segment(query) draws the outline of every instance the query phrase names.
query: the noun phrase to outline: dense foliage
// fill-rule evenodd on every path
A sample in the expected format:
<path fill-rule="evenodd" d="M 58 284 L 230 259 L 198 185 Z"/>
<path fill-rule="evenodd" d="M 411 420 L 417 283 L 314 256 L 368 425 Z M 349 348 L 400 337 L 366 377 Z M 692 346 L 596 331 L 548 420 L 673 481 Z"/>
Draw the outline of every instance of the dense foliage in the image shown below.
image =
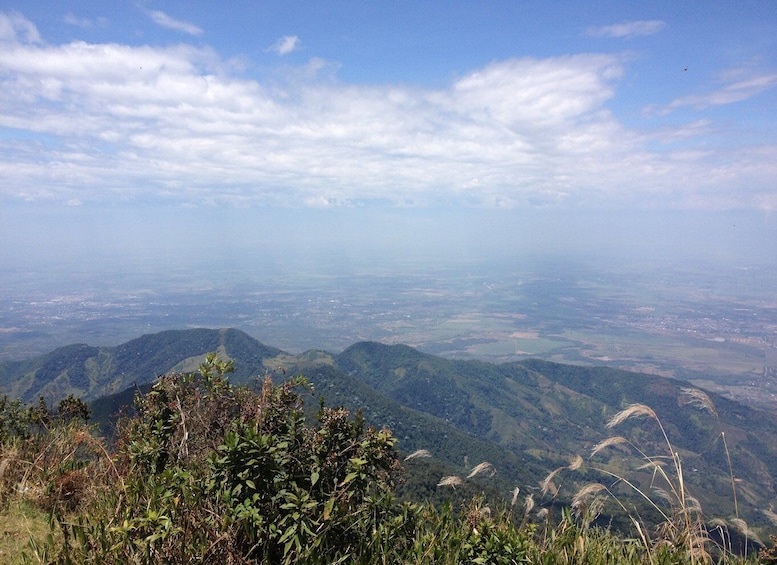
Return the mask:
<path fill-rule="evenodd" d="M 392 432 L 367 426 L 361 415 L 321 405 L 312 420 L 303 409 L 301 392 L 310 385 L 299 377 L 276 386 L 269 377 L 255 388 L 232 385 L 227 379 L 233 365 L 210 354 L 197 373 L 175 373 L 162 376 L 147 393 L 137 393 L 134 411 L 118 421 L 116 449 L 111 455 L 87 424 L 88 412 L 81 401 L 69 396 L 52 411 L 42 401 L 28 408 L 4 396 L 0 402 L 0 495 L 6 516 L 13 516 L 13 500 L 31 500 L 49 513 L 52 531 L 46 539 L 33 539 L 19 562 L 70 563 L 505 563 L 696 563 L 714 560 L 743 561 L 706 538 L 688 537 L 682 512 L 696 512 L 681 505 L 667 512 L 672 537 L 639 530 L 641 523 L 635 520 L 638 535 L 625 539 L 597 524 L 604 487 L 584 491 L 568 509 L 555 504 L 533 513 L 534 495 L 501 502 L 470 494 L 476 482 L 436 478 L 439 504 L 401 501 L 396 494 L 403 480 L 412 481 L 424 469 L 439 469 L 408 458 L 406 466 L 416 471 L 403 475 Z M 557 489 L 552 480 L 579 468 L 576 462 L 552 471 L 542 489 Z M 490 476 L 494 468 L 485 462 L 472 470 Z M 670 486 L 683 478 L 665 472 Z M 767 549 L 761 554 L 767 563 L 774 555 Z"/>
<path fill-rule="evenodd" d="M 682 381 L 600 367 L 582 367 L 532 360 L 499 364 L 443 359 L 406 346 L 361 342 L 336 355 L 314 350 L 294 356 L 263 345 L 238 330 L 193 329 L 148 335 L 115 347 L 68 346 L 31 361 L 0 364 L 0 390 L 33 404 L 42 395 L 48 400 L 73 395 L 89 400 L 93 421 L 102 425 L 101 434 L 112 435 L 115 425 L 113 416 L 121 406 L 131 406 L 136 388 L 147 393 L 159 374 L 195 370 L 205 352 L 216 350 L 235 361 L 237 368 L 229 377 L 232 384 L 245 384 L 268 367 L 286 367 L 291 374 L 304 375 L 328 404 L 342 406 L 352 414 L 362 411 L 366 424 L 390 428 L 397 439 L 396 447 L 406 453 L 425 448 L 448 469 L 434 469 L 446 474 L 458 474 L 479 461 L 489 460 L 499 472 L 483 488 L 495 488 L 503 499 L 516 485 L 536 487 L 549 470 L 563 465 L 574 454 L 584 455 L 600 440 L 606 418 L 632 403 L 645 403 L 657 412 L 675 447 L 682 452 L 686 481 L 708 516 L 742 517 L 766 539 L 774 520 L 771 506 L 777 495 L 777 416 L 710 394 L 718 409 L 718 419 L 708 413 L 680 408 L 682 389 L 691 385 Z M 400 495 L 416 500 L 445 498 L 435 489 L 439 476 L 421 477 L 416 472 L 421 465 L 413 465 Z M 648 451 L 662 448 L 653 423 L 645 422 L 624 430 L 627 437 Z M 618 451 L 606 451 L 596 459 L 619 472 L 635 472 L 624 467 Z M 739 494 L 737 510 L 729 493 L 730 466 L 735 469 Z M 650 473 L 640 472 L 640 487 L 650 484 Z M 306 402 L 308 413 L 315 413 L 316 400 Z M 727 451 L 720 439 L 725 430 Z"/>

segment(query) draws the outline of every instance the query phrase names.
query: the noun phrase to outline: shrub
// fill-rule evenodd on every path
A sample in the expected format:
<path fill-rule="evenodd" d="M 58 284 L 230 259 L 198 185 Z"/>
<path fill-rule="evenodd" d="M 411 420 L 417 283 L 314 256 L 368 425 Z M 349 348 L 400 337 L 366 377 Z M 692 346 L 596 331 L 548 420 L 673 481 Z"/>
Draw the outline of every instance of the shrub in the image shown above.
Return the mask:
<path fill-rule="evenodd" d="M 259 392 L 230 385 L 225 377 L 232 367 L 210 355 L 197 374 L 173 374 L 162 377 L 146 395 L 137 395 L 135 416 L 120 421 L 117 460 L 124 485 L 74 524 L 62 522 L 67 542 L 60 555 L 62 562 L 79 562 L 88 556 L 104 563 L 274 562 L 332 562 L 354 556 L 356 549 L 370 546 L 364 541 L 397 515 L 392 493 L 400 470 L 391 432 L 366 427 L 360 415 L 352 418 L 346 410 L 322 407 L 314 424 L 306 422 L 297 388 L 307 384 L 300 378 L 276 387 L 268 376 Z"/>

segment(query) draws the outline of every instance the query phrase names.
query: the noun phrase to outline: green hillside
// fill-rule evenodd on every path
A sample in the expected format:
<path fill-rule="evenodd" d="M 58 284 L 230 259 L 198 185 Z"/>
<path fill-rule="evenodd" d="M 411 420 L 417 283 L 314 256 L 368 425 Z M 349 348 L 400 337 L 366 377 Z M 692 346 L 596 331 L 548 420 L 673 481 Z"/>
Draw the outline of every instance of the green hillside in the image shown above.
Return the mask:
<path fill-rule="evenodd" d="M 611 369 L 573 366 L 534 360 L 499 365 L 470 361 L 452 361 L 424 354 L 407 347 L 360 342 L 336 357 L 337 365 L 346 373 L 358 377 L 394 400 L 440 418 L 457 429 L 499 445 L 505 451 L 516 455 L 524 465 L 498 469 L 522 486 L 537 478 L 531 470 L 544 469 L 546 473 L 565 465 L 577 453 L 587 461 L 581 470 L 567 479 L 573 481 L 602 480 L 592 469 L 596 467 L 615 473 L 635 472 L 638 483 L 650 486 L 651 473 L 636 471 L 642 459 L 629 460 L 621 450 L 606 450 L 589 459 L 593 447 L 616 432 L 604 428 L 609 417 L 633 403 L 647 404 L 656 412 L 675 449 L 682 451 L 687 483 L 706 511 L 725 518 L 735 514 L 728 457 L 735 473 L 740 514 L 744 510 L 750 523 L 769 523 L 761 510 L 767 508 L 775 496 L 775 471 L 777 467 L 777 415 L 753 409 L 713 394 L 708 395 L 718 415 L 692 407 L 684 398 L 692 385 L 678 380 Z M 666 451 L 660 431 L 654 421 L 644 419 L 622 425 L 616 433 L 626 436 L 648 454 Z M 725 431 L 726 446 L 719 432 Z M 417 442 L 413 448 L 426 447 Z"/>
<path fill-rule="evenodd" d="M 649 489 L 655 475 L 638 467 L 646 462 L 634 448 L 604 448 L 591 458 L 592 448 L 612 435 L 624 436 L 647 455 L 667 454 L 659 422 L 683 462 L 687 484 L 707 514 L 727 519 L 739 515 L 752 525 L 768 525 L 769 508 L 777 493 L 777 417 L 709 393 L 706 397 L 714 405 L 715 413 L 695 407 L 686 400 L 691 385 L 677 380 L 604 368 L 581 367 L 533 360 L 498 365 L 474 361 L 456 361 L 425 354 L 410 347 L 366 342 L 355 344 L 338 355 L 313 350 L 297 356 L 263 345 L 241 331 L 196 329 L 147 335 L 110 349 L 75 344 L 23 363 L 4 363 L 0 368 L 0 392 L 30 402 L 41 396 L 56 399 L 72 394 L 91 400 L 95 420 L 105 423 L 120 407 L 130 404 L 137 386 L 146 389 L 156 376 L 171 371 L 193 371 L 209 350 L 235 361 L 236 372 L 229 376 L 233 383 L 246 383 L 269 374 L 278 383 L 292 375 L 305 375 L 316 391 L 305 397 L 309 412 L 315 412 L 320 402 L 361 412 L 368 423 L 393 430 L 398 449 L 405 455 L 424 448 L 431 457 L 406 462 L 407 479 L 402 487 L 409 497 L 438 499 L 441 495 L 436 485 L 443 475 L 466 476 L 476 464 L 487 460 L 497 471 L 488 481 L 465 482 L 463 489 L 485 490 L 504 501 L 515 486 L 535 495 L 538 506 L 551 506 L 572 496 L 576 489 L 594 480 L 613 485 L 612 475 L 632 477 L 635 485 Z M 609 418 L 635 402 L 653 408 L 657 417 L 631 420 L 610 431 L 605 427 Z M 584 459 L 580 469 L 559 471 L 550 491 L 539 486 L 551 471 L 568 466 L 579 455 Z M 731 483 L 736 484 L 736 507 Z"/>
<path fill-rule="evenodd" d="M 192 329 L 188 330 L 172 330 L 144 336 L 114 347 L 92 347 L 81 344 L 62 347 L 46 355 L 28 361 L 0 363 L 0 391 L 29 403 L 41 396 L 47 399 L 59 399 L 71 394 L 89 400 L 120 391 L 132 386 L 150 383 L 158 376 L 174 370 L 194 370 L 207 352 L 216 351 L 224 358 L 239 359 L 234 377 L 238 381 L 248 379 L 261 364 L 263 359 L 279 355 L 282 351 L 263 345 L 243 332 L 232 329 Z"/>

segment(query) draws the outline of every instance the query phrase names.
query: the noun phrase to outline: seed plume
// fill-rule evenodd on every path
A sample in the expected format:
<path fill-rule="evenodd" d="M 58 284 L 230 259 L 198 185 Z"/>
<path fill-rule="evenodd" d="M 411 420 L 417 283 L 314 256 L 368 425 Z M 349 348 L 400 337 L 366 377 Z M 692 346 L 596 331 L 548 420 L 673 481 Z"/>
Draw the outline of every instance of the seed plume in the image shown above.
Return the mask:
<path fill-rule="evenodd" d="M 625 443 L 628 443 L 628 441 L 625 437 L 619 436 L 613 436 L 595 445 L 591 453 L 591 457 L 600 451 L 608 447 Z"/>
<path fill-rule="evenodd" d="M 717 417 L 717 411 L 712 401 L 708 395 L 700 389 L 690 388 L 683 388 L 679 398 L 681 405 L 689 405 L 696 408 L 710 412 L 713 415 Z"/>
<path fill-rule="evenodd" d="M 473 468 L 473 469 L 467 477 L 469 479 L 483 473 L 487 473 L 492 477 L 496 472 L 496 471 L 492 464 L 488 462 L 481 462 Z"/>
<path fill-rule="evenodd" d="M 463 480 L 459 477 L 454 475 L 455 476 L 446 476 L 441 479 L 437 486 L 450 486 L 455 489 L 456 486 L 463 484 Z"/>
<path fill-rule="evenodd" d="M 606 427 L 611 428 L 616 426 L 628 419 L 634 417 L 649 416 L 658 422 L 658 418 L 655 412 L 648 406 L 641 404 L 633 404 L 617 413 L 607 422 Z"/>
<path fill-rule="evenodd" d="M 432 456 L 428 450 L 424 449 L 419 449 L 405 457 L 404 461 L 409 461 L 416 458 L 431 458 Z"/>
<path fill-rule="evenodd" d="M 575 495 L 573 499 L 572 504 L 573 508 L 577 508 L 586 500 L 592 496 L 606 489 L 606 487 L 600 483 L 591 483 L 581 488 Z"/>

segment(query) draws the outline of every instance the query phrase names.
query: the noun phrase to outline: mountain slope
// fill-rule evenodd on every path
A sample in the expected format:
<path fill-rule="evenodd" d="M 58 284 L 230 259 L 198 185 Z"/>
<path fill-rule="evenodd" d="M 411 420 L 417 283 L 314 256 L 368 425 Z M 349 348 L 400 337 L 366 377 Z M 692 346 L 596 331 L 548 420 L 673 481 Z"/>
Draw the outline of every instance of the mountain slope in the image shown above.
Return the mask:
<path fill-rule="evenodd" d="M 677 380 L 605 368 L 572 366 L 534 360 L 498 365 L 469 361 L 453 361 L 426 355 L 406 347 L 359 342 L 335 358 L 338 366 L 350 375 L 356 376 L 395 400 L 444 419 L 458 429 L 499 444 L 505 449 L 550 471 L 577 454 L 587 458 L 593 446 L 612 435 L 624 435 L 647 454 L 667 456 L 669 452 L 656 422 L 650 419 L 630 420 L 612 431 L 605 428 L 608 418 L 633 403 L 650 405 L 667 431 L 673 450 L 680 451 L 686 470 L 685 478 L 693 492 L 713 515 L 726 516 L 735 514 L 728 458 L 730 454 L 740 500 L 748 503 L 750 521 L 764 521 L 759 509 L 768 507 L 775 495 L 775 472 L 777 468 L 777 415 L 755 410 L 713 394 L 708 395 L 718 415 L 689 406 L 684 391 L 692 386 Z M 634 473 L 639 484 L 650 485 L 650 473 L 636 469 L 644 460 L 621 451 L 605 450 L 587 462 L 583 471 L 598 468 L 617 473 Z M 590 472 L 585 475 L 586 480 L 602 480 L 607 476 Z"/>
<path fill-rule="evenodd" d="M 668 455 L 657 422 L 649 418 L 628 421 L 611 431 L 605 425 L 612 415 L 633 403 L 648 404 L 656 413 L 684 467 L 686 482 L 708 515 L 725 518 L 734 514 L 729 455 L 735 476 L 740 513 L 752 524 L 766 520 L 762 512 L 777 497 L 777 415 L 755 410 L 713 394 L 707 395 L 717 410 L 713 413 L 688 406 L 685 390 L 691 386 L 683 381 L 598 367 L 582 367 L 532 360 L 497 365 L 474 361 L 454 361 L 426 354 L 406 346 L 361 342 L 336 355 L 315 351 L 296 356 L 266 346 L 237 330 L 188 330 L 148 335 L 113 348 L 96 348 L 83 345 L 69 346 L 28 362 L 0 365 L 0 391 L 32 401 L 40 395 L 57 399 L 72 392 L 90 398 L 152 381 L 156 375 L 172 370 L 195 370 L 205 352 L 218 350 L 222 356 L 235 359 L 236 372 L 229 379 L 238 383 L 270 373 L 278 380 L 283 374 L 305 374 L 316 388 L 308 408 L 315 410 L 321 398 L 328 406 L 343 406 L 354 412 L 360 410 L 370 424 L 392 428 L 401 451 L 430 450 L 432 459 L 408 461 L 409 488 L 422 496 L 437 496 L 436 484 L 443 473 L 465 476 L 479 461 L 490 461 L 498 471 L 490 482 L 478 479 L 477 488 L 493 487 L 505 496 L 516 484 L 548 505 L 550 498 L 540 499 L 537 484 L 553 469 L 565 466 L 578 454 L 586 460 L 580 472 L 563 471 L 557 478 L 567 483 L 563 490 L 569 497 L 575 487 L 590 481 L 614 482 L 605 473 L 624 474 L 649 490 L 652 474 L 638 468 L 643 462 L 635 450 L 607 449 L 589 458 L 593 446 L 612 435 L 622 435 L 648 455 Z M 104 417 L 133 398 L 132 387 L 122 394 L 95 402 L 95 414 Z"/>
<path fill-rule="evenodd" d="M 232 329 L 193 329 L 189 330 L 172 330 L 144 336 L 114 347 L 92 347 L 80 344 L 63 347 L 33 360 L 18 362 L 8 361 L 0 364 L 0 391 L 29 402 L 41 396 L 47 399 L 59 399 L 71 394 L 90 400 L 133 385 L 151 382 L 159 375 L 174 370 L 194 370 L 205 354 L 217 350 L 224 357 L 241 360 L 236 365 L 235 380 L 241 381 L 255 375 L 255 371 L 262 368 L 262 359 L 278 356 L 282 351 L 263 345 L 243 332 Z"/>

